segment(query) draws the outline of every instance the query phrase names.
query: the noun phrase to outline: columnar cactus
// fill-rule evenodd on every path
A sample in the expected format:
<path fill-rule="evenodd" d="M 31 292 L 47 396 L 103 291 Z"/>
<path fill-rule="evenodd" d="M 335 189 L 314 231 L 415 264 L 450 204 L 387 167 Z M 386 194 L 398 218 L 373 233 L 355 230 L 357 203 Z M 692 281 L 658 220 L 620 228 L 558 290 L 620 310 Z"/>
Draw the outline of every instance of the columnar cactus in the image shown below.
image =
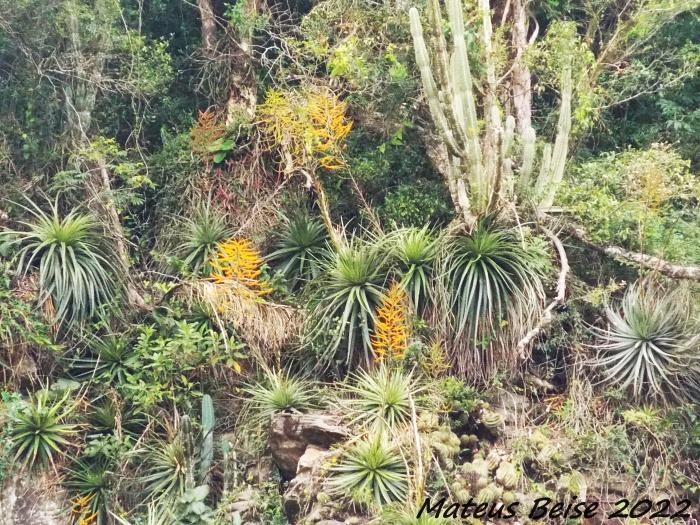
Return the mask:
<path fill-rule="evenodd" d="M 428 46 L 417 8 L 410 8 L 409 15 L 416 59 L 432 119 L 448 152 L 448 161 L 444 169 L 453 202 L 469 227 L 481 216 L 515 202 L 517 197 L 534 201 L 539 212 L 551 207 L 557 187 L 562 178 L 568 151 L 568 141 L 571 124 L 571 102 L 572 94 L 571 61 L 565 59 L 561 77 L 561 106 L 556 138 L 553 146 L 545 145 L 540 163 L 540 173 L 535 185 L 532 180 L 536 154 L 536 138 L 534 129 L 528 125 L 519 135 L 520 152 L 517 170 L 519 184 L 513 184 L 515 119 L 509 115 L 503 120 L 498 105 L 494 54 L 492 48 L 489 0 L 478 0 L 483 14 L 481 36 L 485 57 L 486 81 L 484 87 L 482 123 L 478 119 L 474 82 L 468 60 L 461 0 L 445 0 L 452 41 L 449 48 L 442 29 L 442 12 L 438 0 L 428 0 L 427 10 Z"/>

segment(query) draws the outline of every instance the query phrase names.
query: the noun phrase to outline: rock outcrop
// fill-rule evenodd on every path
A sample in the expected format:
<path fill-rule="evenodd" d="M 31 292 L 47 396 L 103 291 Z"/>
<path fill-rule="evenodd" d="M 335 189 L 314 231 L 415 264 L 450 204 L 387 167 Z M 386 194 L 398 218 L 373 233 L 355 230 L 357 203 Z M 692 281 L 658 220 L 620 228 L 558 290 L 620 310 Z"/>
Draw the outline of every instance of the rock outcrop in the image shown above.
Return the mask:
<path fill-rule="evenodd" d="M 342 426 L 338 417 L 321 414 L 299 414 L 283 413 L 275 416 L 271 422 L 269 442 L 270 452 L 284 479 L 290 480 L 297 475 L 297 467 L 299 460 L 306 451 L 308 446 L 312 445 L 320 449 L 328 449 L 332 445 L 350 437 L 350 432 L 346 427 Z"/>

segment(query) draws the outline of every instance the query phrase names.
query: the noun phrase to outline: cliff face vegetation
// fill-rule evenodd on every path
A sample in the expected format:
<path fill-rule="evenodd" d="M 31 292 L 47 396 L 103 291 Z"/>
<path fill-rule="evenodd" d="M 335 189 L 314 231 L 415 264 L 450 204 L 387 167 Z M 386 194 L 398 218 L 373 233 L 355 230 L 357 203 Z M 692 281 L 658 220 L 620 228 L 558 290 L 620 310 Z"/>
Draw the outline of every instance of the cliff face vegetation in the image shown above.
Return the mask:
<path fill-rule="evenodd" d="M 696 523 L 700 490 L 700 3 L 696 0 L 502 0 L 320 0 L 308 3 L 253 0 L 0 0 L 0 485 L 0 524 L 143 525 L 545 523 L 612 520 Z"/>

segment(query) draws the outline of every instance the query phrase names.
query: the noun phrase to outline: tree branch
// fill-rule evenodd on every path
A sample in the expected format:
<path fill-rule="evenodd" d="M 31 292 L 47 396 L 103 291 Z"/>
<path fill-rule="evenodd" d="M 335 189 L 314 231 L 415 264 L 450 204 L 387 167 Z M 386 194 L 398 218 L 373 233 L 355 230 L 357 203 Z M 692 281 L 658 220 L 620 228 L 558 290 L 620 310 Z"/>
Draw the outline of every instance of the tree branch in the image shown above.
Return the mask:
<path fill-rule="evenodd" d="M 654 270 L 661 274 L 674 279 L 683 279 L 696 281 L 700 281 L 700 267 L 696 266 L 685 266 L 672 263 L 657 257 L 645 254 L 629 251 L 621 247 L 608 245 L 599 245 L 590 240 L 583 229 L 573 225 L 570 225 L 564 228 L 567 233 L 589 247 L 596 251 L 621 262 L 630 263 L 635 263 L 642 267 Z"/>
<path fill-rule="evenodd" d="M 560 270 L 557 285 L 557 294 L 553 301 L 546 307 L 538 324 L 525 335 L 518 343 L 516 349 L 521 359 L 525 359 L 525 350 L 530 344 L 553 320 L 553 311 L 564 304 L 566 295 L 566 284 L 567 276 L 570 270 L 566 253 L 562 243 L 554 233 L 546 228 L 540 227 L 556 248 L 560 264 Z"/>

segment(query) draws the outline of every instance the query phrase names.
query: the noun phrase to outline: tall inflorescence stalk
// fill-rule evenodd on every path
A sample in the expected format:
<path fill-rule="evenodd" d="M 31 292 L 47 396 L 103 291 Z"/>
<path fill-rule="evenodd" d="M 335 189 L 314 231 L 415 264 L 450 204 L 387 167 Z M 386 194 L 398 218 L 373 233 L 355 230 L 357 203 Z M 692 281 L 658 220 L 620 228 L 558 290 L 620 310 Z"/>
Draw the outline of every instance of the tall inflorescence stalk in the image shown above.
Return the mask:
<path fill-rule="evenodd" d="M 376 312 L 376 321 L 371 339 L 372 347 L 377 359 L 394 358 L 399 359 L 403 357 L 408 347 L 409 329 L 407 318 L 407 296 L 400 284 L 394 283 L 385 294 Z"/>

